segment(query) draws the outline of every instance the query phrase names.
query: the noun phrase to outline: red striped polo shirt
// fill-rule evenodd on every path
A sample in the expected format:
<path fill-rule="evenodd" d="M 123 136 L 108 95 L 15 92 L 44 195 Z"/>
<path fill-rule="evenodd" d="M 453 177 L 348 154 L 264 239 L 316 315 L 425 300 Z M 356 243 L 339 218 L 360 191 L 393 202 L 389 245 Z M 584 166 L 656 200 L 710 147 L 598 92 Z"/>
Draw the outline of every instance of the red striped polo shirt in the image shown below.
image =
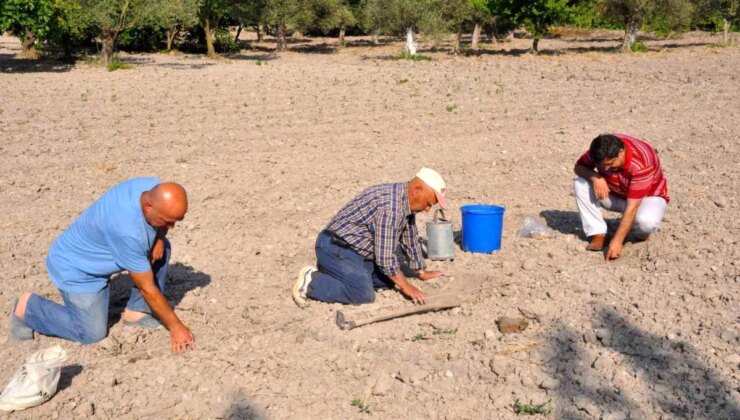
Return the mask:
<path fill-rule="evenodd" d="M 636 138 L 621 134 L 613 134 L 625 144 L 625 161 L 623 167 L 614 171 L 606 168 L 592 159 L 588 150 L 580 157 L 576 164 L 597 170 L 607 182 L 610 191 L 622 198 L 639 199 L 651 196 L 658 196 L 664 198 L 666 202 L 670 201 L 667 189 L 667 183 L 662 170 L 660 160 L 657 153 L 650 145 Z"/>

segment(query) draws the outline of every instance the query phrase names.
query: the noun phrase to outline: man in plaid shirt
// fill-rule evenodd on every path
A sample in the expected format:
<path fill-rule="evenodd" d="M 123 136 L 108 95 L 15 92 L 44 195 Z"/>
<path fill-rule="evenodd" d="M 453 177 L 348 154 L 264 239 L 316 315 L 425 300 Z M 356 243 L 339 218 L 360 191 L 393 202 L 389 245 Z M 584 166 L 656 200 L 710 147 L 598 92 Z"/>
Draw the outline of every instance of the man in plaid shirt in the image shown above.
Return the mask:
<path fill-rule="evenodd" d="M 647 240 L 652 233 L 658 230 L 669 199 L 666 182 L 657 153 L 650 145 L 636 138 L 620 134 L 602 134 L 593 140 L 588 151 L 584 153 L 576 163 L 574 170 L 577 176 L 574 185 L 576 201 L 585 234 L 591 238 L 587 250 L 600 251 L 609 243 L 605 258 L 609 260 L 619 258 L 624 240 L 633 229 L 638 240 Z M 610 242 L 606 235 L 607 226 L 601 214 L 600 207 L 624 213 L 619 225 Z"/>
<path fill-rule="evenodd" d="M 372 303 L 375 298 L 374 289 L 398 286 L 401 292 L 416 303 L 425 303 L 426 295 L 407 281 L 403 274 L 395 252 L 399 247 L 408 258 L 410 268 L 415 271 L 419 279 L 428 280 L 437 277 L 442 273 L 435 271 L 426 271 L 419 242 L 415 214 L 423 211 L 428 212 L 436 203 L 445 208 L 444 194 L 445 182 L 437 172 L 428 168 L 422 168 L 410 182 L 377 185 L 369 188 L 358 195 L 336 215 L 319 235 L 316 244 L 318 268 L 308 266 L 301 269 L 292 290 L 293 297 L 298 306 L 306 307 L 309 299 L 350 304 Z"/>

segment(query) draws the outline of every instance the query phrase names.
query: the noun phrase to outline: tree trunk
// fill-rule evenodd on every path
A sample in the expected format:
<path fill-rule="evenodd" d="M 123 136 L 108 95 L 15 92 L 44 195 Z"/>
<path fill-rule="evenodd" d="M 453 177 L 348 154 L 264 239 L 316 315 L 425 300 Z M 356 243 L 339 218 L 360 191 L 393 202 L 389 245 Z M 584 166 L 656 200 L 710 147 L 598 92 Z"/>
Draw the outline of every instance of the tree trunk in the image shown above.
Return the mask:
<path fill-rule="evenodd" d="M 263 42 L 264 38 L 264 33 L 262 29 L 262 25 L 258 24 L 257 24 L 255 30 L 256 28 L 257 42 L 259 43 Z"/>
<path fill-rule="evenodd" d="M 178 28 L 171 28 L 166 31 L 166 37 L 167 51 L 171 51 L 172 49 L 172 45 L 176 36 L 178 32 Z"/>
<path fill-rule="evenodd" d="M 453 54 L 457 55 L 459 53 L 462 35 L 462 30 L 461 27 L 455 35 L 455 37 L 453 41 Z"/>
<path fill-rule="evenodd" d="M 277 51 L 282 52 L 287 51 L 286 29 L 286 25 L 282 23 L 278 23 L 277 28 Z"/>
<path fill-rule="evenodd" d="M 622 47 L 621 48 L 622 52 L 631 52 L 632 42 L 631 33 L 633 25 L 633 21 L 628 19 L 625 23 L 625 29 Z"/>
<path fill-rule="evenodd" d="M 540 37 L 539 36 L 535 36 L 533 39 L 533 43 L 532 50 L 533 54 L 537 55 L 539 53 L 538 46 L 540 39 Z"/>
<path fill-rule="evenodd" d="M 204 29 L 206 41 L 207 51 L 207 55 L 210 57 L 216 57 L 217 55 L 215 51 L 214 43 L 215 33 L 215 27 L 209 19 L 204 19 Z"/>
<path fill-rule="evenodd" d="M 413 35 L 413 30 L 410 26 L 407 30 L 406 43 L 405 49 L 408 54 L 408 55 L 412 56 L 416 55 L 417 51 L 417 44 L 414 40 Z"/>
<path fill-rule="evenodd" d="M 112 61 L 115 48 L 115 44 L 117 33 L 113 31 L 104 31 L 102 34 L 102 43 L 101 56 L 100 61 L 102 65 L 107 67 Z"/>
<path fill-rule="evenodd" d="M 481 31 L 481 27 L 480 25 L 476 23 L 474 29 L 472 36 L 471 46 L 471 50 L 474 51 L 478 51 L 479 47 L 479 42 Z"/>
<path fill-rule="evenodd" d="M 242 25 L 239 25 L 237 31 L 235 38 L 235 43 L 238 43 L 240 34 L 242 30 Z"/>
<path fill-rule="evenodd" d="M 35 46 L 36 41 L 35 34 L 30 30 L 26 30 L 22 40 L 22 49 L 20 54 L 22 57 L 33 58 L 38 56 Z"/>
<path fill-rule="evenodd" d="M 345 39 L 346 29 L 346 25 L 342 24 L 340 27 L 339 36 L 339 48 L 344 48 L 345 46 Z"/>
<path fill-rule="evenodd" d="M 630 30 L 630 48 L 635 44 L 637 36 L 637 32 L 638 30 L 636 21 L 632 23 L 632 26 Z"/>
<path fill-rule="evenodd" d="M 723 44 L 728 45 L 729 45 L 730 41 L 729 34 L 730 27 L 731 25 L 729 19 L 725 18 L 723 20 Z"/>

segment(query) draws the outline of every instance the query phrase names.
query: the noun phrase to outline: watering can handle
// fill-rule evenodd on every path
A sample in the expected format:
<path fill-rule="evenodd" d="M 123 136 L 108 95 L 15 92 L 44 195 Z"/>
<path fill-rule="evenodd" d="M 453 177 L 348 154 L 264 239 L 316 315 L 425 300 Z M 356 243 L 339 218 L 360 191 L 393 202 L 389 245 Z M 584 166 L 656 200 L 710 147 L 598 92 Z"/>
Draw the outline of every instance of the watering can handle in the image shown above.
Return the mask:
<path fill-rule="evenodd" d="M 435 223 L 437 223 L 439 219 L 438 217 L 439 213 L 442 213 L 442 217 L 441 220 L 446 221 L 447 221 L 447 217 L 446 219 L 443 209 L 439 208 L 437 209 L 436 209 L 434 214 L 433 221 Z"/>

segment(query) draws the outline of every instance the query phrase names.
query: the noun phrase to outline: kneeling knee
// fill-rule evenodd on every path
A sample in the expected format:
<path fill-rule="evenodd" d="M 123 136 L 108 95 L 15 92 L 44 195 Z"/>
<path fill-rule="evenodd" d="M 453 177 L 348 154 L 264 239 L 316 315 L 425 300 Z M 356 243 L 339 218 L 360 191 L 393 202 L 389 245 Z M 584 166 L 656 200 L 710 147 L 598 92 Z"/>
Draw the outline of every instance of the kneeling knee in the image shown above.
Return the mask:
<path fill-rule="evenodd" d="M 104 339 L 108 335 L 107 326 L 103 325 L 104 326 L 96 326 L 83 333 L 80 338 L 80 343 L 89 345 L 96 343 Z"/>
<path fill-rule="evenodd" d="M 368 290 L 361 290 L 354 294 L 351 298 L 351 304 L 358 304 L 373 303 L 375 300 L 375 293 L 373 289 Z"/>
<path fill-rule="evenodd" d="M 651 234 L 657 231 L 660 225 L 660 220 L 656 220 L 655 218 L 649 217 L 641 217 L 643 218 L 638 217 L 635 221 L 635 227 L 638 232 L 642 234 L 647 235 Z"/>

